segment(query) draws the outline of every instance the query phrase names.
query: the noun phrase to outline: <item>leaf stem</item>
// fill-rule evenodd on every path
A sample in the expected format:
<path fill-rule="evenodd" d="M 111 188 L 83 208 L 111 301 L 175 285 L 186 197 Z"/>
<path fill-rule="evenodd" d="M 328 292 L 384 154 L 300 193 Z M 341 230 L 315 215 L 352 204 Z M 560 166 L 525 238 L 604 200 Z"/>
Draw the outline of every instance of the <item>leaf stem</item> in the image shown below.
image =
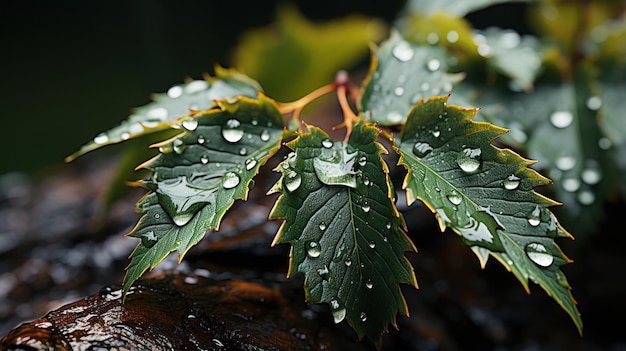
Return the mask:
<path fill-rule="evenodd" d="M 316 99 L 337 89 L 337 84 L 333 82 L 317 89 L 297 100 L 291 102 L 283 103 L 278 103 L 279 107 L 279 111 L 283 114 L 292 113 L 292 119 L 296 121 L 299 126 L 301 125 L 300 120 L 300 114 L 303 108 L 310 103 Z"/>
<path fill-rule="evenodd" d="M 344 138 L 344 142 L 348 141 L 352 131 L 353 123 L 358 122 L 358 117 L 353 111 L 349 103 L 348 98 L 348 94 L 350 94 L 353 88 L 349 80 L 348 74 L 344 71 L 340 71 L 337 75 L 335 82 L 337 86 L 337 97 L 343 113 L 344 121 L 340 124 L 332 128 L 335 130 L 342 127 L 346 127 L 346 134 Z"/>

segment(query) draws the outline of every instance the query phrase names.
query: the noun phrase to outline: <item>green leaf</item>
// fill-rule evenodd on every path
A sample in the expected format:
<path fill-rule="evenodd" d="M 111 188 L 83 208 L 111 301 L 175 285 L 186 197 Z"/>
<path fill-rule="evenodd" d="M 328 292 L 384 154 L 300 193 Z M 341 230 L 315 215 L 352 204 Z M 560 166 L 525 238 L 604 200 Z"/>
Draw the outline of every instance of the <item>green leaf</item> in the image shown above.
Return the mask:
<path fill-rule="evenodd" d="M 359 102 L 359 110 L 369 114 L 372 119 L 382 125 L 392 125 L 402 123 L 411 107 L 423 98 L 450 92 L 454 84 L 461 80 L 464 74 L 447 74 L 447 56 L 444 48 L 438 47 L 411 44 L 394 31 L 389 38 L 378 47 L 372 56 L 372 61 L 368 77 L 364 81 Z"/>
<path fill-rule="evenodd" d="M 542 54 L 539 42 L 535 37 L 529 36 L 521 36 L 515 31 L 507 29 L 490 28 L 484 31 L 475 31 L 473 39 L 477 46 L 478 54 L 486 58 L 488 66 L 500 73 L 512 79 L 514 84 L 524 90 L 529 91 L 532 89 L 534 81 L 540 71 L 542 60 Z"/>
<path fill-rule="evenodd" d="M 195 110 L 209 109 L 213 107 L 215 100 L 245 96 L 257 99 L 257 92 L 262 91 L 258 83 L 244 75 L 232 69 L 226 69 L 215 66 L 216 77 L 207 76 L 202 80 L 191 80 L 186 83 L 172 86 L 166 93 L 156 94 L 152 97 L 154 101 L 146 105 L 136 108 L 127 120 L 123 121 L 120 125 L 98 135 L 78 151 L 66 158 L 68 162 L 84 154 L 104 146 L 143 136 L 149 134 L 173 128 L 179 123 L 181 118 L 186 116 Z"/>
<path fill-rule="evenodd" d="M 622 118 L 622 114 L 609 112 L 610 108 L 605 102 L 610 100 L 611 91 L 607 99 L 603 95 L 608 94 L 596 85 L 591 68 L 580 67 L 573 82 L 560 84 L 538 84 L 532 93 L 513 92 L 506 88 L 492 87 L 486 92 L 477 94 L 474 104 L 481 107 L 481 116 L 490 122 L 505 126 L 511 130 L 510 135 L 506 135 L 501 139 L 518 148 L 534 159 L 539 160 L 538 169 L 546 170 L 555 183 L 553 190 L 557 199 L 565 205 L 557 210 L 563 222 L 575 230 L 576 237 L 583 238 L 592 233 L 603 213 L 603 203 L 611 194 L 611 174 L 615 174 L 614 163 L 609 161 L 608 149 L 611 145 L 612 135 L 619 134 L 619 125 L 611 122 L 610 118 Z M 603 132 L 600 125 L 604 119 L 611 127 Z M 462 93 L 463 83 L 456 91 Z"/>
<path fill-rule="evenodd" d="M 290 4 L 277 7 L 276 21 L 271 26 L 251 29 L 243 35 L 234 53 L 234 66 L 260 82 L 270 96 L 282 101 L 294 100 L 319 87 L 333 80 L 338 71 L 352 68 L 367 55 L 369 44 L 382 39 L 385 32 L 385 27 L 382 21 L 361 15 L 352 15 L 330 21 L 314 22 L 301 15 L 296 6 Z"/>
<path fill-rule="evenodd" d="M 143 215 L 129 235 L 142 239 L 131 255 L 131 259 L 124 281 L 125 292 L 146 270 L 156 267 L 171 251 L 178 251 L 179 262 L 187 251 L 202 238 L 207 230 L 217 230 L 222 218 L 236 199 L 246 199 L 253 177 L 258 173 L 258 169 L 280 148 L 283 132 L 282 117 L 273 101 L 260 94 L 258 100 L 243 97 L 232 100 L 216 101 L 216 107 L 190 115 L 184 124 L 185 131 L 176 137 L 157 145 L 161 153 L 140 167 L 152 170 L 152 176 L 141 183 L 151 191 L 138 202 L 137 208 Z"/>
<path fill-rule="evenodd" d="M 528 292 L 528 278 L 538 284 L 563 307 L 581 331 L 582 323 L 568 284 L 560 266 L 570 262 L 555 243 L 555 238 L 569 236 L 548 208 L 557 203 L 536 193 L 533 189 L 538 186 L 548 184 L 549 180 L 528 167 L 532 163 L 509 150 L 495 147 L 489 142 L 506 131 L 487 123 L 471 121 L 476 110 L 447 105 L 447 97 L 434 97 L 425 102 L 421 102 L 412 109 L 400 136 L 400 143 L 396 150 L 401 156 L 399 163 L 409 170 L 404 183 L 409 204 L 418 199 L 424 202 L 437 216 L 441 228 L 450 227 L 461 236 L 462 241 L 473 249 L 484 267 L 490 254 L 495 257 L 517 277 Z"/>
<path fill-rule="evenodd" d="M 324 302 L 329 304 L 336 323 L 346 319 L 361 339 L 365 334 L 380 346 L 382 332 L 386 330 L 389 323 L 394 325 L 397 312 L 407 315 L 408 311 L 398 283 L 405 283 L 417 286 L 412 268 L 404 255 L 405 251 L 416 251 L 406 234 L 404 221 L 391 198 L 395 193 L 388 175 L 388 168 L 380 156 L 385 150 L 377 141 L 378 128 L 362 124 L 356 124 L 348 142 L 332 142 L 322 130 L 309 126 L 310 133 L 304 134 L 287 145 L 294 150 L 279 166 L 282 176 L 270 192 L 283 192 L 270 213 L 270 219 L 285 219 L 273 244 L 292 243 L 289 277 L 298 272 L 304 273 L 307 300 L 314 303 Z"/>
<path fill-rule="evenodd" d="M 469 13 L 497 4 L 519 2 L 528 2 L 531 0 L 439 0 L 435 1 L 425 0 L 409 0 L 405 6 L 404 11 L 409 13 L 424 14 L 434 14 L 439 12 L 453 14 L 459 17 L 463 17 Z"/>

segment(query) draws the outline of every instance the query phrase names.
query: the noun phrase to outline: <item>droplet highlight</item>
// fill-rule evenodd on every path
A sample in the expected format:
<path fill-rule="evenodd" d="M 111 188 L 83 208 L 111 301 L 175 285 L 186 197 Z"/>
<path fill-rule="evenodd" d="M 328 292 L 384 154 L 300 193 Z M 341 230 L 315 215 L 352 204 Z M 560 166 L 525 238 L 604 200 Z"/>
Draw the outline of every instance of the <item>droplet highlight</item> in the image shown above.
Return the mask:
<path fill-rule="evenodd" d="M 457 155 L 457 163 L 462 170 L 467 173 L 472 173 L 479 169 L 481 162 L 481 156 L 482 152 L 480 148 L 465 148 Z"/>
<path fill-rule="evenodd" d="M 320 244 L 314 241 L 310 241 L 306 243 L 306 250 L 309 257 L 315 258 L 319 257 L 321 254 L 321 249 Z"/>
<path fill-rule="evenodd" d="M 554 262 L 554 257 L 549 253 L 544 245 L 539 243 L 529 243 L 525 249 L 526 253 L 530 259 L 532 261 L 539 266 L 544 267 L 548 267 Z"/>
<path fill-rule="evenodd" d="M 226 189 L 231 189 L 235 187 L 240 183 L 240 179 L 238 175 L 233 172 L 227 172 L 224 176 L 222 180 L 222 186 Z"/>
<path fill-rule="evenodd" d="M 508 190 L 513 190 L 517 189 L 520 183 L 520 178 L 514 175 L 509 175 L 504 181 L 504 188 Z"/>
<path fill-rule="evenodd" d="M 553 126 L 560 129 L 568 127 L 572 123 L 573 119 L 573 116 L 571 112 L 567 111 L 556 111 L 550 115 L 550 121 Z"/>
<path fill-rule="evenodd" d="M 414 54 L 414 50 L 408 42 L 402 41 L 401 41 L 393 48 L 392 53 L 393 57 L 402 62 L 407 62 L 411 60 L 413 58 Z"/>
<path fill-rule="evenodd" d="M 229 119 L 223 127 L 222 130 L 222 135 L 226 141 L 233 143 L 240 141 L 243 137 L 244 131 L 240 128 L 241 124 L 238 120 L 234 119 Z"/>

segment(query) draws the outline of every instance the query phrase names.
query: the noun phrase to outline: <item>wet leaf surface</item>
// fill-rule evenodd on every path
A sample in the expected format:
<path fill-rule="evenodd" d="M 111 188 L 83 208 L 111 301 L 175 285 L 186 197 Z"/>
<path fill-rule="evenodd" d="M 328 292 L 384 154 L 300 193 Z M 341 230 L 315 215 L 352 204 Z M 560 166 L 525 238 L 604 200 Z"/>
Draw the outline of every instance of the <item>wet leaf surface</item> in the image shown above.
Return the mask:
<path fill-rule="evenodd" d="M 518 349 L 527 348 L 564 350 L 617 349 L 624 345 L 620 324 L 605 316 L 626 315 L 625 290 L 618 278 L 622 273 L 622 248 L 626 243 L 625 237 L 614 230 L 626 205 L 618 202 L 608 208 L 605 224 L 596 230 L 603 235 L 592 236 L 583 247 L 568 245 L 567 250 L 577 262 L 564 268 L 572 285 L 586 324 L 584 337 L 580 338 L 559 307 L 549 298 L 530 287 L 533 294 L 527 295 L 500 265 L 489 265 L 482 271 L 473 254 L 459 243 L 456 235 L 449 233 L 437 234 L 437 223 L 428 209 L 419 205 L 405 206 L 402 193 L 398 192 L 400 209 L 410 229 L 409 235 L 421 252 L 410 258 L 420 279 L 420 290 L 404 289 L 411 316 L 398 318 L 399 329 L 383 336 L 383 350 L 464 350 L 469 345 L 486 349 Z M 0 233 L 3 251 L 0 260 L 0 336 L 5 336 L 20 323 L 34 321 L 66 304 L 97 293 L 103 287 L 121 282 L 121 275 L 133 243 L 123 235 L 136 220 L 131 204 L 141 195 L 134 192 L 115 204 L 105 220 L 100 221 L 97 209 L 108 178 L 117 160 L 94 160 L 88 164 L 79 163 L 37 179 L 18 174 L 5 174 L 0 177 Z M 186 257 L 179 269 L 203 278 L 208 273 L 216 280 L 235 279 L 261 283 L 262 277 L 273 282 L 271 286 L 291 284 L 292 293 L 287 295 L 291 305 L 300 305 L 304 299 L 301 281 L 284 278 L 287 253 L 282 246 L 269 247 L 278 223 L 265 221 L 274 198 L 263 195 L 273 182 L 268 169 L 250 195 L 253 202 L 235 203 L 234 208 L 240 216 L 226 216 L 219 231 L 201 241 Z M 312 305 L 302 318 L 316 314 L 332 328 L 339 328 L 335 336 L 360 350 L 374 350 L 368 342 L 353 343 L 356 337 L 351 331 L 333 324 L 331 311 L 321 305 Z M 405 174 L 392 167 L 391 175 L 398 183 Z M 175 261 L 166 260 L 156 270 L 176 267 Z"/>

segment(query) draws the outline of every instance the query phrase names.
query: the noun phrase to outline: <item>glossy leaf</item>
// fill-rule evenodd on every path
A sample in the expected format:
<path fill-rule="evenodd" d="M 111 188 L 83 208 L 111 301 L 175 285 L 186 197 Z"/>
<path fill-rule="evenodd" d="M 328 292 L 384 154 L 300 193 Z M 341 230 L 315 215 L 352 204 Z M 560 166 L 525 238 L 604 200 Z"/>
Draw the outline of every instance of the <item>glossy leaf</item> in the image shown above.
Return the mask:
<path fill-rule="evenodd" d="M 288 243 L 292 244 L 289 277 L 301 271 L 305 276 L 305 289 L 308 301 L 315 303 L 323 302 L 328 303 L 337 324 L 344 319 L 354 328 L 360 338 L 366 335 L 380 346 L 382 332 L 387 329 L 388 324 L 396 325 L 395 319 L 398 312 L 407 316 L 408 311 L 398 283 L 416 284 L 413 271 L 403 252 L 416 250 L 405 234 L 405 225 L 391 198 L 395 192 L 388 176 L 388 168 L 379 155 L 386 150 L 376 141 L 378 128 L 357 123 L 348 142 L 332 142 L 327 134 L 317 128 L 309 126 L 310 133 L 304 134 L 287 145 L 294 150 L 277 168 L 283 175 L 270 192 L 282 192 L 270 215 L 270 219 L 285 219 L 273 244 Z"/>
<path fill-rule="evenodd" d="M 534 162 L 524 159 L 508 149 L 501 149 L 492 145 L 491 141 L 506 131 L 487 123 L 471 121 L 476 110 L 447 105 L 447 97 L 435 97 L 420 103 L 412 109 L 400 136 L 400 143 L 396 149 L 401 156 L 399 163 L 408 169 L 404 184 L 409 204 L 418 199 L 424 202 L 437 216 L 441 229 L 449 227 L 461 236 L 462 241 L 473 249 L 484 267 L 490 254 L 495 257 L 517 277 L 528 292 L 528 279 L 538 284 L 563 307 L 580 330 L 582 323 L 565 277 L 559 267 L 570 262 L 555 243 L 555 237 L 569 237 L 548 207 L 558 204 L 532 190 L 538 186 L 548 184 L 549 180 L 528 167 Z"/>
<path fill-rule="evenodd" d="M 218 101 L 215 108 L 190 115 L 183 123 L 184 132 L 174 138 L 158 144 L 160 154 L 140 167 L 152 170 L 152 175 L 141 183 L 152 191 L 138 202 L 137 208 L 143 215 L 129 235 L 142 239 L 131 255 L 131 259 L 124 282 L 125 291 L 147 270 L 156 267 L 171 251 L 178 251 L 179 262 L 187 251 L 203 237 L 208 230 L 217 230 L 222 218 L 236 199 L 246 199 L 253 178 L 260 168 L 280 147 L 283 133 L 282 117 L 273 101 L 261 95 L 259 99 L 241 98 L 230 101 Z"/>
<path fill-rule="evenodd" d="M 411 107 L 422 98 L 451 92 L 454 84 L 463 78 L 463 74 L 447 74 L 447 55 L 443 48 L 411 44 L 394 31 L 391 36 L 376 49 L 373 55 L 368 77 L 364 81 L 359 102 L 359 109 L 367 114 L 375 121 L 382 125 L 392 125 L 402 123 Z"/>
<path fill-rule="evenodd" d="M 195 110 L 209 109 L 213 107 L 216 100 L 241 96 L 256 98 L 258 92 L 262 90 L 258 83 L 244 75 L 232 69 L 226 69 L 215 66 L 216 77 L 207 76 L 202 80 L 191 80 L 183 84 L 174 85 L 165 93 L 156 94 L 152 97 L 153 102 L 135 109 L 128 119 L 124 121 L 118 126 L 99 134 L 91 141 L 85 145 L 78 151 L 67 157 L 65 161 L 70 161 L 84 154 L 101 147 L 176 127 L 180 119 Z"/>

